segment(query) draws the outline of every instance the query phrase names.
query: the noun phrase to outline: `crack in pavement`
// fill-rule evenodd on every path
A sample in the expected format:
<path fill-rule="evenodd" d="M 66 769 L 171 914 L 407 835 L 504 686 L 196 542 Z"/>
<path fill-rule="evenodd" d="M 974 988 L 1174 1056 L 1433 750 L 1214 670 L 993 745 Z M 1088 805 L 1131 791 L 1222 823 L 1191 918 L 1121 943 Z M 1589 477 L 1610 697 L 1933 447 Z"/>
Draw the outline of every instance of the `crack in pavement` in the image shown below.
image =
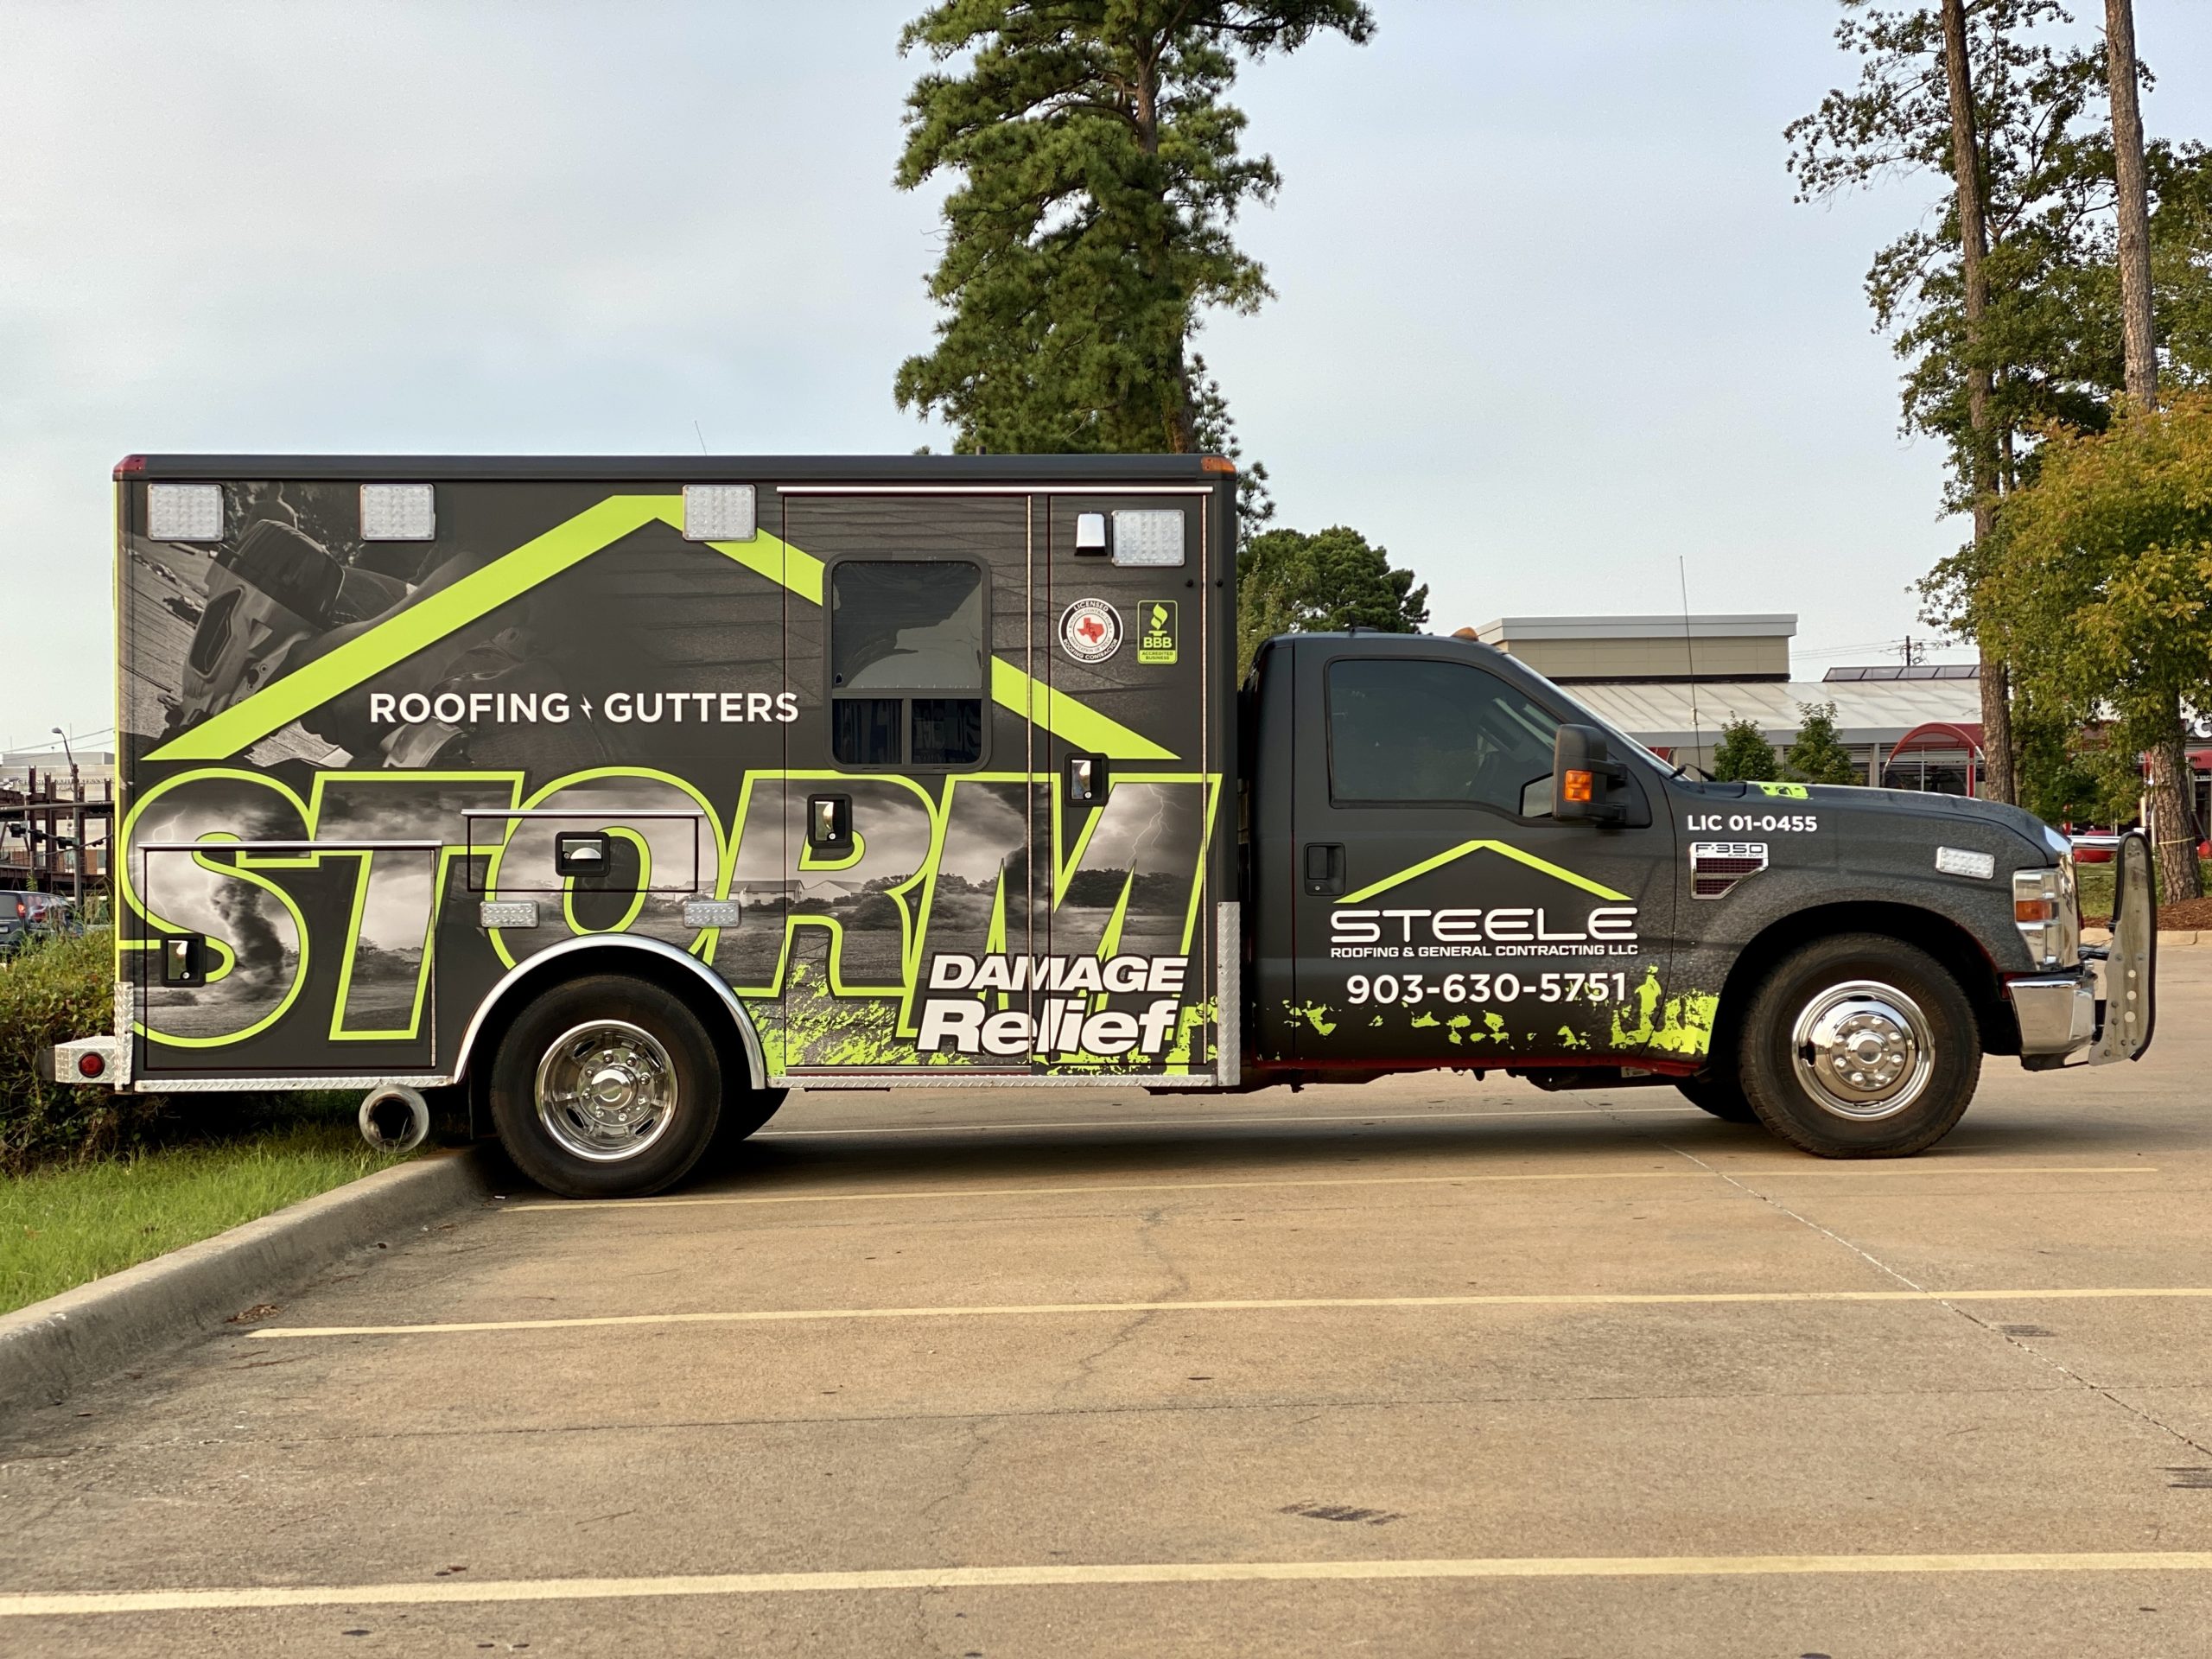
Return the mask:
<path fill-rule="evenodd" d="M 1916 1293 L 1931 1295 L 1933 1302 L 2056 1373 L 2067 1382 L 2101 1400 L 2189 1447 L 2201 1456 L 2212 1457 L 2212 1446 L 2122 1398 L 2107 1387 L 2096 1382 L 1959 1302 L 1928 1292 L 1927 1287 L 1857 1243 L 1688 1150 L 1673 1144 L 1638 1125 L 1624 1125 L 1755 1200 L 1842 1248 L 1879 1273 Z"/>

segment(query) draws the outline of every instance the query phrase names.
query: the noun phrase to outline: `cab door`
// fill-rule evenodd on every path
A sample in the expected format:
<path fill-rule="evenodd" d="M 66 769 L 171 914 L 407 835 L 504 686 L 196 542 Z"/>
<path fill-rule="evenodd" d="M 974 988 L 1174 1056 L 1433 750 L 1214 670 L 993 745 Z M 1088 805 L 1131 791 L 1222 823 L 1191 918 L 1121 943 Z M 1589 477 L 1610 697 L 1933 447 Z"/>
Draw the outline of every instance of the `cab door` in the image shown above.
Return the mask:
<path fill-rule="evenodd" d="M 1675 900 L 1673 827 L 1650 781 L 1631 775 L 1624 794 L 1628 820 L 1619 827 L 1560 823 L 1549 816 L 1553 738 L 1568 708 L 1554 708 L 1449 641 L 1365 640 L 1357 636 L 1299 641 L 1295 804 L 1294 1052 L 1299 1060 L 1378 1065 L 1618 1064 L 1665 1046 L 1665 984 Z"/>

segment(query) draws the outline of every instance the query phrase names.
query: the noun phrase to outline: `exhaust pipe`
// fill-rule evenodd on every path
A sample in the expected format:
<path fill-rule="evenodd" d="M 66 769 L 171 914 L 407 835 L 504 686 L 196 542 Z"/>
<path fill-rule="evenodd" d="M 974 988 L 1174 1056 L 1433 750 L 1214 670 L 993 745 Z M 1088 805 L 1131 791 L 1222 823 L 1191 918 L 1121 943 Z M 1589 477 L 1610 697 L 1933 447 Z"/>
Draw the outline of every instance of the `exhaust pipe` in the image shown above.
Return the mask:
<path fill-rule="evenodd" d="M 397 1084 L 385 1084 L 370 1091 L 363 1099 L 358 1116 L 359 1130 L 366 1144 L 380 1152 L 402 1154 L 412 1151 L 424 1141 L 430 1129 L 430 1110 L 423 1096 L 414 1088 Z"/>

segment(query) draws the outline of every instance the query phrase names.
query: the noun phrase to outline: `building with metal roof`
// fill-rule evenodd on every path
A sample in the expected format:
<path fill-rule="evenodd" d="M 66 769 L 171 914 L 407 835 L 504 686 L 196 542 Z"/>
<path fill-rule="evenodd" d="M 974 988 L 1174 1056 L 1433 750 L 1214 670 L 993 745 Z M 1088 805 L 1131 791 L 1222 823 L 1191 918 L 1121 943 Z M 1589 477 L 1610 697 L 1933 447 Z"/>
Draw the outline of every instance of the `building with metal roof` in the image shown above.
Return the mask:
<path fill-rule="evenodd" d="M 1503 618 L 1464 632 L 1547 674 L 1607 722 L 1669 758 L 1708 767 L 1725 726 L 1748 720 L 1779 753 L 1796 736 L 1807 705 L 1833 704 L 1839 740 L 1853 751 L 1864 778 L 1903 785 L 1967 793 L 1979 748 L 1961 747 L 1955 758 L 1931 734 L 1956 729 L 1978 734 L 1980 715 L 1978 666 L 1972 664 L 1895 664 L 1831 668 L 1820 681 L 1792 678 L 1789 647 L 1798 621 L 1794 614 Z M 1889 775 L 1891 750 L 1912 737 L 1911 776 Z"/>

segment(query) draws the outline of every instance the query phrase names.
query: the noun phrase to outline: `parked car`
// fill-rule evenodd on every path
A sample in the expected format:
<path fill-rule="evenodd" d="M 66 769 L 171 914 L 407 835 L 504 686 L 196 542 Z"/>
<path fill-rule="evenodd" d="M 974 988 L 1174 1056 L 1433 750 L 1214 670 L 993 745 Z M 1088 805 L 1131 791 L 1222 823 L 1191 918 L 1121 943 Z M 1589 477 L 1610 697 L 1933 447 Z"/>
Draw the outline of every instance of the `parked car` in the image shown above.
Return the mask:
<path fill-rule="evenodd" d="M 0 956 L 12 954 L 32 938 L 72 931 L 72 914 L 68 900 L 63 896 L 25 890 L 0 890 Z"/>
<path fill-rule="evenodd" d="M 2118 830 L 2102 830 L 2093 828 L 2071 829 L 2069 836 L 2077 863 L 2103 863 L 2111 861 L 2120 840 Z"/>

